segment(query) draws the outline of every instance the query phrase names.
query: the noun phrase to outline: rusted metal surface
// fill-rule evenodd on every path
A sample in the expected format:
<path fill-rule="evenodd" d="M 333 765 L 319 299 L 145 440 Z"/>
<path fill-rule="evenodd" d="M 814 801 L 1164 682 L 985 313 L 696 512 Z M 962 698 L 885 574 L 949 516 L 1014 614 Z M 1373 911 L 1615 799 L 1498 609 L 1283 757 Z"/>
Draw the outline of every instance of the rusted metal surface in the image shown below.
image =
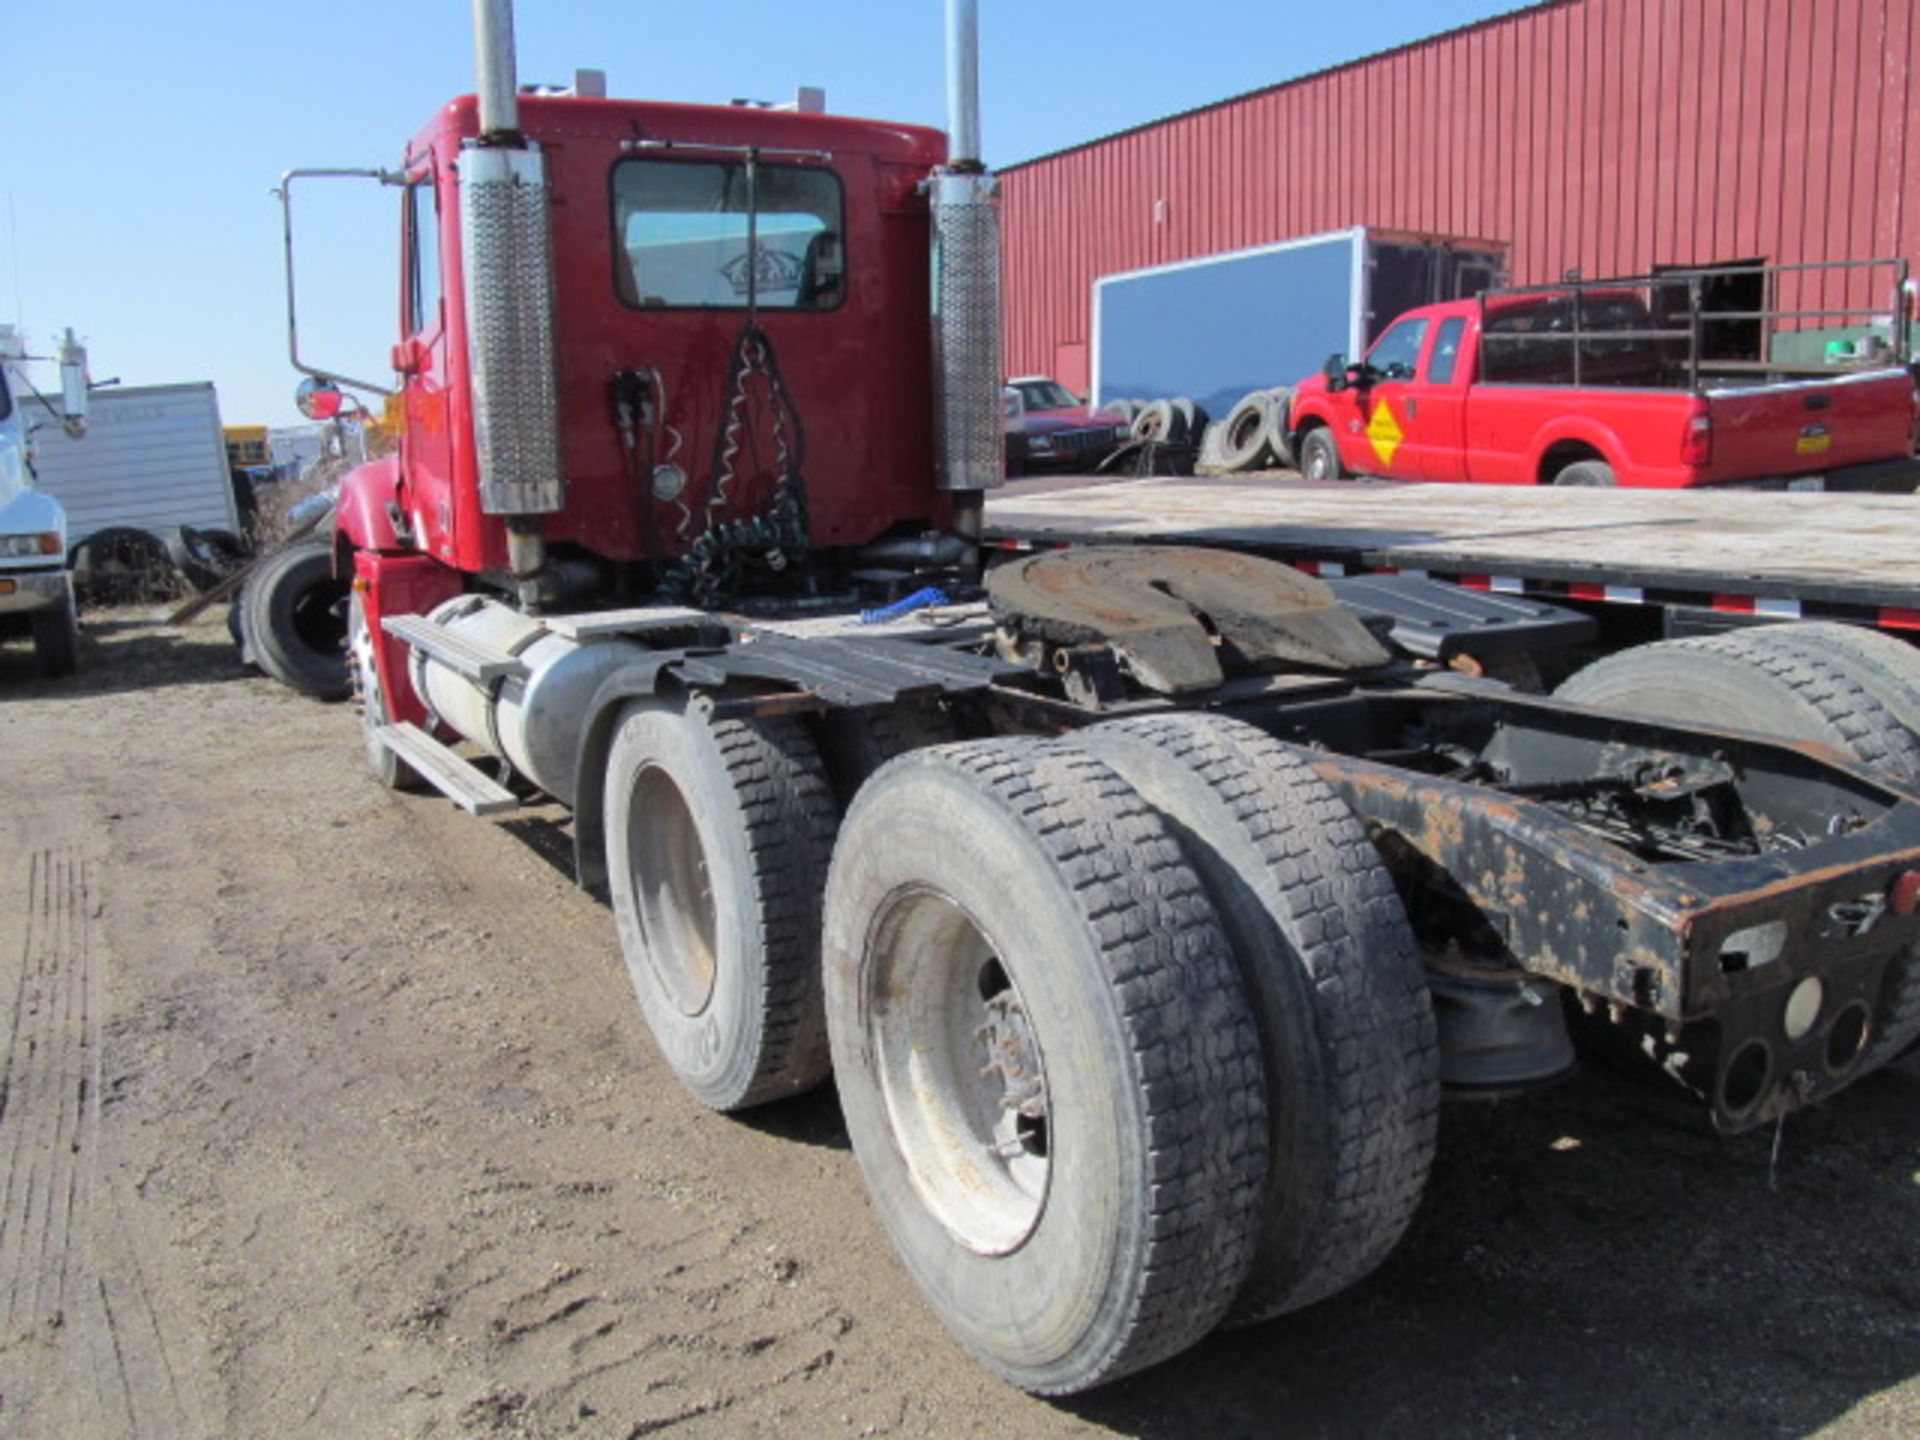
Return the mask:
<path fill-rule="evenodd" d="M 1577 267 L 1588 275 L 1643 273 L 1657 266 L 1762 259 L 1779 264 L 1874 254 L 1920 258 L 1920 123 L 1914 75 L 1920 50 L 1920 11 L 1907 0 L 1566 0 L 1531 8 L 1001 170 L 1008 373 L 1052 371 L 1071 386 L 1087 383 L 1091 285 L 1098 276 L 1362 224 L 1426 234 L 1508 236 L 1517 283 L 1546 283 Z M 1783 308 L 1821 309 L 1883 303 L 1846 279 L 1824 276 L 1801 294 L 1782 294 Z"/>
<path fill-rule="evenodd" d="M 1339 672 L 1375 668 L 1389 663 L 1390 655 L 1324 583 L 1274 562 L 1227 551 L 1174 547 L 1086 548 L 1039 555 L 996 568 L 987 578 L 989 602 L 995 617 L 1018 643 L 1037 639 L 1049 647 L 1108 646 L 1130 674 L 1149 690 L 1171 695 L 1215 688 L 1224 680 L 1222 653 L 1255 670 L 1289 664 Z"/>
<path fill-rule="evenodd" d="M 1892 903 L 1920 864 L 1920 804 L 1821 747 L 1698 726 L 1665 726 L 1536 697 L 1472 695 L 1447 677 L 1430 677 L 1408 692 L 1375 694 L 1375 707 L 1419 703 L 1419 726 L 1438 736 L 1465 734 L 1452 708 L 1485 735 L 1471 781 L 1426 774 L 1363 757 L 1315 752 L 1312 764 L 1362 816 L 1397 880 L 1424 944 L 1483 963 L 1506 964 L 1567 986 L 1584 1000 L 1596 1026 L 1627 1050 L 1652 1060 L 1706 1101 L 1714 1124 L 1726 1131 L 1745 1130 L 1846 1087 L 1868 1043 L 1889 961 L 1920 942 L 1920 919 Z M 1610 795 L 1666 817 L 1718 816 L 1697 834 L 1672 818 L 1625 837 L 1608 829 Z M 1813 1006 L 1804 1030 L 1787 1019 L 1796 993 Z"/>

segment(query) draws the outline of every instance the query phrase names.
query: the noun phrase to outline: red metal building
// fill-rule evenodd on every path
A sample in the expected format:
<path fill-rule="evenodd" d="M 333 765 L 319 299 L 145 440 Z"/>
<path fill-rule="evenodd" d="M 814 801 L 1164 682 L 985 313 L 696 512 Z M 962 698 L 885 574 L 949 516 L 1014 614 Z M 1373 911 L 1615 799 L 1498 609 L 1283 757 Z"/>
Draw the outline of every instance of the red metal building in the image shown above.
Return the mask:
<path fill-rule="evenodd" d="M 1097 276 L 1361 224 L 1434 235 L 1494 237 L 1510 242 L 1515 283 L 1552 282 L 1574 267 L 1591 276 L 1647 272 L 1658 265 L 1764 260 L 1771 264 L 1882 256 L 1920 259 L 1920 106 L 1913 76 L 1920 51 L 1920 0 L 1553 0 L 1352 63 L 1011 166 L 1002 171 L 1006 290 L 1005 343 L 1009 373 L 1049 372 L 1078 389 L 1087 385 L 1091 287 Z M 1881 303 L 1830 278 L 1792 303 L 1817 307 Z"/>

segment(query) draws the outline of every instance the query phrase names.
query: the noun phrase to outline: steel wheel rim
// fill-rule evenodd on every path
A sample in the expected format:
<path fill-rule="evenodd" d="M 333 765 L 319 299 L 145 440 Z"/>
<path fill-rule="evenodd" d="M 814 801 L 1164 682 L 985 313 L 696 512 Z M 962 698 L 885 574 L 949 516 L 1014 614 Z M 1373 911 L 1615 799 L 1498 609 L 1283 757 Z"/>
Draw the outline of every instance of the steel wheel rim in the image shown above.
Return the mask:
<path fill-rule="evenodd" d="M 349 601 L 347 649 L 351 677 L 356 687 L 365 737 L 371 755 L 378 756 L 385 749 L 374 732 L 388 721 L 379 678 L 372 631 L 366 622 L 364 602 L 356 596 Z"/>
<path fill-rule="evenodd" d="M 687 798 L 672 777 L 659 766 L 647 766 L 636 776 L 628 829 L 628 846 L 633 891 L 648 964 L 673 1006 L 689 1018 L 703 1014 L 712 1000 L 717 978 L 717 912 L 706 848 Z"/>
<path fill-rule="evenodd" d="M 954 899 L 930 888 L 899 892 L 876 915 L 863 968 L 862 1013 L 894 1144 L 923 1205 L 959 1243 L 979 1254 L 1004 1255 L 1017 1249 L 1033 1234 L 1045 1207 L 1052 1167 L 1052 1129 L 1043 1055 L 1025 1005 L 984 928 Z"/>

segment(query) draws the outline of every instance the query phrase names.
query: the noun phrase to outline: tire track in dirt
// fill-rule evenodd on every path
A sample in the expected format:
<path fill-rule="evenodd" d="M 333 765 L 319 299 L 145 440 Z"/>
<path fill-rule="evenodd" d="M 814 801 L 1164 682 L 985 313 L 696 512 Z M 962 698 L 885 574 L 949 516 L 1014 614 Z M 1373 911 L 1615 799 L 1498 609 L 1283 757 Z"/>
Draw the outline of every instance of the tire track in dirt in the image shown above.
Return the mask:
<path fill-rule="evenodd" d="M 0 1362 L 32 1346 L 63 1351 L 64 1393 L 35 1393 L 14 1381 L 0 1364 L 9 1409 L 46 1425 L 93 1437 L 210 1434 L 182 1402 L 163 1332 L 113 1186 L 101 1166 L 102 1036 L 106 958 L 96 924 L 101 882 L 99 862 L 70 849 L 39 849 L 27 858 L 23 916 L 0 1084 Z"/>

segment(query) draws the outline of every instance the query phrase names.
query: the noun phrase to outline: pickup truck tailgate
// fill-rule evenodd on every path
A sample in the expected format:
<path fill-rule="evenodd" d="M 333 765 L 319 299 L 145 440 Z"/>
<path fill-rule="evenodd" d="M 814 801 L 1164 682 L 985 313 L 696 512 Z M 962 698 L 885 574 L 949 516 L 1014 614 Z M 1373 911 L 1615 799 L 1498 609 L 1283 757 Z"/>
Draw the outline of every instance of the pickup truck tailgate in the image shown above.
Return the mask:
<path fill-rule="evenodd" d="M 1914 382 L 1904 369 L 1889 369 L 1822 379 L 1707 391 L 1713 430 L 1712 458 L 1701 479 L 1712 482 L 1823 472 L 1851 465 L 1894 459 L 1910 453 L 1913 444 Z"/>

